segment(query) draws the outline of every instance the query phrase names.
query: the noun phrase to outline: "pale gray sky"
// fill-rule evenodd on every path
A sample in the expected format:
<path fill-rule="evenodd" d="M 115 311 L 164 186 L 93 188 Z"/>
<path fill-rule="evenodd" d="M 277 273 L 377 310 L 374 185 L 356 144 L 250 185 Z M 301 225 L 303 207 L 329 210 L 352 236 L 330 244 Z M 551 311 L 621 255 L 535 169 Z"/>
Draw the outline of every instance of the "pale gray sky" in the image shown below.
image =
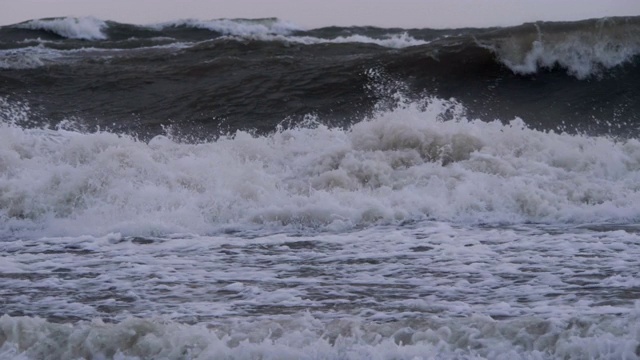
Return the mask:
<path fill-rule="evenodd" d="M 472 26 L 513 25 L 536 20 L 573 20 L 609 16 L 640 15 L 640 0 L 404 0 L 204 0 L 0 0 L 0 26 L 35 18 L 67 16 L 94 16 L 101 19 L 140 24 L 146 24 L 188 18 L 200 19 L 277 17 L 308 28 L 330 25 L 371 25 L 387 27 L 429 27 L 434 28 Z"/>

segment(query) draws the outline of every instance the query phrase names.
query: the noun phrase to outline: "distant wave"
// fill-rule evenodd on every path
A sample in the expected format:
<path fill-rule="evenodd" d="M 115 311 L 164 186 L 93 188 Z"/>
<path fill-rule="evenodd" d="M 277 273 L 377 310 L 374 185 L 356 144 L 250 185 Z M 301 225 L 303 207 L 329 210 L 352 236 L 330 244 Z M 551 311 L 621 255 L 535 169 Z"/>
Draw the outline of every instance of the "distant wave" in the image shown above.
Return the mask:
<path fill-rule="evenodd" d="M 303 31 L 303 29 L 292 23 L 275 18 L 266 18 L 264 19 L 224 19 L 206 20 L 190 19 L 167 22 L 151 25 L 148 27 L 158 30 L 162 30 L 172 27 L 184 27 L 214 31 L 226 35 L 246 36 L 267 35 L 288 35 L 296 31 Z"/>
<path fill-rule="evenodd" d="M 8 50 L 0 50 L 0 69 L 16 69 L 20 70 L 25 69 L 32 69 L 44 66 L 47 61 L 57 58 L 55 52 L 47 49 L 39 48 L 35 49 L 31 48 L 22 48 L 24 49 Z"/>
<path fill-rule="evenodd" d="M 405 32 L 386 34 L 382 36 L 374 37 L 363 34 L 338 35 L 327 38 L 312 36 L 293 23 L 276 19 L 258 19 L 254 20 L 242 19 L 227 19 L 207 20 L 188 19 L 143 26 L 127 25 L 104 21 L 88 17 L 86 18 L 65 18 L 34 20 L 15 25 L 16 28 L 46 31 L 68 39 L 93 40 L 113 40 L 109 33 L 118 32 L 123 38 L 123 28 L 135 29 L 139 31 L 150 30 L 158 32 L 157 37 L 167 38 L 166 34 L 181 29 L 192 29 L 207 30 L 211 32 L 211 39 L 220 36 L 226 36 L 233 40 L 248 41 L 282 41 L 308 45 L 324 43 L 352 43 L 375 44 L 386 47 L 397 48 L 426 44 L 427 41 L 417 40 Z M 140 33 L 132 32 L 130 36 L 134 37 Z"/>
<path fill-rule="evenodd" d="M 506 28 L 445 30 L 419 29 L 386 29 L 371 27 L 334 27 L 306 30 L 290 22 L 275 18 L 257 19 L 224 19 L 204 20 L 190 19 L 167 22 L 145 26 L 124 24 L 88 17 L 76 18 L 60 18 L 33 20 L 10 26 L 0 28 L 5 30 L 13 28 L 47 32 L 70 40 L 101 41 L 121 41 L 134 38 L 173 38 L 177 41 L 199 41 L 221 37 L 244 41 L 277 41 L 308 45 L 327 43 L 374 44 L 390 48 L 401 48 L 428 44 L 437 39 L 434 51 L 439 51 L 451 45 L 474 40 L 480 46 L 492 51 L 501 62 L 515 73 L 524 75 L 533 74 L 543 69 L 562 68 L 577 79 L 584 79 L 630 61 L 640 53 L 640 18 L 609 18 L 561 23 L 541 22 Z M 190 31 L 209 31 L 209 36 Z"/>
<path fill-rule="evenodd" d="M 44 19 L 28 21 L 14 26 L 19 28 L 35 30 L 42 30 L 54 33 L 60 36 L 71 39 L 94 40 L 105 40 L 109 37 L 103 31 L 108 27 L 106 22 L 92 17 L 79 17 L 81 18 L 65 17 L 67 18 Z"/>
<path fill-rule="evenodd" d="M 551 69 L 556 66 L 567 69 L 568 73 L 580 79 L 585 79 L 593 75 L 601 74 L 603 70 L 610 69 L 630 61 L 640 53 L 640 20 L 636 18 L 607 18 L 573 23 L 542 23 L 527 24 L 517 27 L 500 30 L 483 36 L 479 43 L 494 52 L 503 63 L 517 74 L 533 74 L 542 69 Z"/>

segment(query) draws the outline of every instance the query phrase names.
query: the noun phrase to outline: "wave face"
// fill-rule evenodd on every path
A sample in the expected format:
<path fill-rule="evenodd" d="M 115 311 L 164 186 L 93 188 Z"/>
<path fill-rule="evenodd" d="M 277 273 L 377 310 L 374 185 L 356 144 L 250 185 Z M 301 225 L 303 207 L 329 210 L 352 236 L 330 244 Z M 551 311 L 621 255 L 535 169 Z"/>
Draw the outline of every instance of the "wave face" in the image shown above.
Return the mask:
<path fill-rule="evenodd" d="M 369 27 L 333 27 L 307 30 L 280 19 L 185 20 L 142 26 L 88 18 L 39 19 L 0 28 L 0 359 L 96 358 L 133 359 L 433 359 L 640 359 L 640 228 L 639 17 L 627 17 L 485 29 L 385 29 Z"/>
<path fill-rule="evenodd" d="M 16 25 L 16 28 L 33 30 L 37 32 L 42 31 L 54 34 L 67 39 L 94 40 L 107 40 L 107 35 L 103 32 L 107 25 L 104 21 L 95 18 L 86 17 L 82 18 L 64 18 L 35 20 L 29 21 Z"/>
<path fill-rule="evenodd" d="M 148 138 L 163 133 L 162 125 L 171 124 L 182 132 L 200 135 L 251 129 L 261 133 L 272 132 L 285 117 L 296 123 L 313 113 L 332 125 L 347 126 L 372 113 L 380 102 L 393 103 L 393 94 L 400 92 L 407 98 L 420 99 L 427 95 L 445 99 L 454 98 L 464 104 L 469 118 L 509 121 L 516 117 L 523 119 L 530 128 L 597 135 L 636 136 L 638 132 L 638 82 L 640 78 L 637 55 L 640 50 L 640 18 L 630 17 L 600 19 L 569 23 L 536 23 L 507 28 L 438 30 L 424 29 L 386 29 L 367 27 L 334 27 L 305 30 L 280 19 L 257 19 L 185 20 L 147 26 L 129 25 L 89 18 L 64 18 L 35 20 L 0 28 L 0 81 L 6 93 L 21 101 L 28 101 L 37 112 L 31 117 L 33 121 L 53 126 L 68 118 L 80 119 L 89 128 L 106 128 Z"/>
<path fill-rule="evenodd" d="M 640 41 L 637 36 L 640 29 L 638 19 L 634 18 L 612 19 L 607 18 L 566 24 L 560 23 L 542 23 L 498 30 L 485 41 L 479 40 L 482 44 L 494 52 L 502 62 L 515 72 L 522 74 L 536 74 L 540 68 L 552 69 L 558 67 L 565 69 L 570 74 L 581 80 L 594 76 L 606 74 L 608 70 L 629 62 L 637 55 L 640 49 Z M 536 31 L 535 35 L 530 29 L 532 25 Z M 514 31 L 519 36 L 513 36 Z"/>

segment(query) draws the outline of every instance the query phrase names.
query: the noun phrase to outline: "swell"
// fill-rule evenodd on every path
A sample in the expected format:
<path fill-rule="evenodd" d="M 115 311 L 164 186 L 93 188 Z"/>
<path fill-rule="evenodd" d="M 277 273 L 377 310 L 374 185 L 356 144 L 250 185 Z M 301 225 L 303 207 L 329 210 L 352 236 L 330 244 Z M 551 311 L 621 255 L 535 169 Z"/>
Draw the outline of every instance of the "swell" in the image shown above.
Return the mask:
<path fill-rule="evenodd" d="M 105 128 L 149 138 L 164 132 L 164 127 L 171 125 L 176 132 L 207 138 L 238 129 L 268 133 L 284 120 L 296 124 L 312 113 L 331 125 L 347 126 L 368 116 L 382 104 L 394 107 L 397 92 L 408 98 L 420 98 L 427 94 L 443 98 L 455 98 L 465 105 L 468 118 L 509 121 L 517 116 L 536 129 L 632 137 L 638 135 L 640 92 L 636 85 L 640 79 L 638 63 L 640 17 L 589 20 L 571 23 L 537 23 L 508 28 L 436 30 L 430 29 L 385 29 L 369 27 L 337 27 L 303 30 L 279 19 L 188 21 L 142 26 L 90 19 L 63 18 L 33 21 L 0 28 L 0 82 L 6 94 L 32 104 L 32 123 L 55 125 L 70 117 L 90 128 Z"/>

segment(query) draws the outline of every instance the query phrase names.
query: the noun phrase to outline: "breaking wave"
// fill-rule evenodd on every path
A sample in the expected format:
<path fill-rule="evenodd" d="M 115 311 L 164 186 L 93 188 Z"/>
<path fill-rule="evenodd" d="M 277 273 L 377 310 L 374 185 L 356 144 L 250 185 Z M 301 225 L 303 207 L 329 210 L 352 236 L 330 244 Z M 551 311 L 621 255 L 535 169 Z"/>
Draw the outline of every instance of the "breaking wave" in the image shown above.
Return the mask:
<path fill-rule="evenodd" d="M 37 318 L 1 316 L 0 321 L 0 359 L 85 358 L 141 359 L 152 358 L 177 359 L 226 358 L 233 359 L 423 359 L 428 354 L 428 358 L 502 359 L 614 359 L 637 359 L 638 334 L 637 315 L 591 320 L 542 320 L 533 318 L 499 321 L 479 315 L 464 319 L 421 321 L 407 321 L 385 324 L 363 324 L 355 320 L 340 320 L 324 323 L 308 315 L 295 318 L 258 321 L 221 326 L 187 325 L 161 320 L 129 319 L 117 324 L 106 324 L 99 320 L 74 324 L 56 324 Z"/>
<path fill-rule="evenodd" d="M 44 19 L 27 21 L 16 25 L 17 28 L 36 30 L 41 30 L 54 33 L 62 37 L 71 39 L 94 40 L 106 40 L 107 36 L 104 32 L 108 26 L 106 22 L 92 17 L 79 17 L 81 18 L 65 17 L 67 18 Z"/>
<path fill-rule="evenodd" d="M 507 124 L 466 119 L 462 114 L 446 121 L 443 114 L 464 113 L 458 104 L 433 98 L 420 105 L 416 103 L 382 112 L 347 129 L 324 126 L 311 118 L 306 124 L 259 137 L 243 130 L 210 142 L 190 144 L 162 134 L 146 142 L 109 132 L 85 133 L 61 129 L 27 129 L 5 122 L 0 125 L 0 215 L 4 234 L 17 228 L 57 235 L 120 233 L 135 234 L 186 232 L 206 233 L 230 225 L 265 225 L 341 229 L 424 219 L 472 223 L 571 223 L 636 221 L 640 216 L 640 171 L 640 143 L 635 139 L 619 141 L 608 138 L 531 130 L 518 118 Z M 25 116 L 19 109 L 4 118 Z"/>

